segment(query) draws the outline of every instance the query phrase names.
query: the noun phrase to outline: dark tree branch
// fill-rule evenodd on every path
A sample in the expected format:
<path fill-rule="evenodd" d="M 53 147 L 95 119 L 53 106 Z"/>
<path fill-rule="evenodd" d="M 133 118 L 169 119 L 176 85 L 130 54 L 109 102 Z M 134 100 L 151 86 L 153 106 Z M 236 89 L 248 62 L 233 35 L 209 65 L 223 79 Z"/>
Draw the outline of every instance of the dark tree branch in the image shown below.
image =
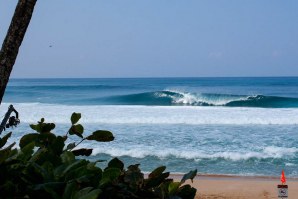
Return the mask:
<path fill-rule="evenodd" d="M 1 104 L 7 84 L 14 64 L 16 60 L 18 53 L 20 47 L 31 19 L 35 4 L 37 0 L 19 0 L 15 10 L 15 12 L 6 36 L 2 45 L 0 53 L 0 104 Z"/>

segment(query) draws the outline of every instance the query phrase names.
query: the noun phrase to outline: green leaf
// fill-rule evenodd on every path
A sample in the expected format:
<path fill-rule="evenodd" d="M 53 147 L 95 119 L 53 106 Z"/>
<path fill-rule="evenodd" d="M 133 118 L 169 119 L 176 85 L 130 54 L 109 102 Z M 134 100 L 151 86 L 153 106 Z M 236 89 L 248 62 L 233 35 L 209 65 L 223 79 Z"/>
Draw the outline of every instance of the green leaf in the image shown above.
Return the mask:
<path fill-rule="evenodd" d="M 49 132 L 55 128 L 55 124 L 53 123 L 44 123 L 42 124 L 41 133 L 45 133 Z"/>
<path fill-rule="evenodd" d="M 37 150 L 32 156 L 29 161 L 30 162 L 35 162 L 44 158 L 45 155 L 43 154 L 46 154 L 47 150 L 46 148 L 41 148 Z"/>
<path fill-rule="evenodd" d="M 72 150 L 76 145 L 75 142 L 73 143 L 68 144 L 66 149 L 68 150 Z"/>
<path fill-rule="evenodd" d="M 55 199 L 62 198 L 57 194 L 58 190 L 63 189 L 63 187 L 65 183 L 61 182 L 47 182 L 49 183 L 38 184 L 33 186 L 34 189 L 37 190 L 44 190 L 49 193 L 51 194 L 51 198 Z"/>
<path fill-rule="evenodd" d="M 165 181 L 167 177 L 168 177 L 170 173 L 168 172 L 163 173 L 166 169 L 166 167 L 165 166 L 161 166 L 155 169 L 149 174 L 148 179 L 145 180 L 146 187 L 148 188 L 152 188 L 158 186 Z"/>
<path fill-rule="evenodd" d="M 38 164 L 37 164 L 33 162 L 31 164 L 37 173 L 42 176 L 44 181 L 46 181 L 50 179 L 50 173 L 44 168 Z"/>
<path fill-rule="evenodd" d="M 197 169 L 195 170 L 188 172 L 190 173 L 185 174 L 181 180 L 181 184 L 182 184 L 187 180 L 189 179 L 193 182 L 194 177 L 197 175 Z"/>
<path fill-rule="evenodd" d="M 196 192 L 197 190 L 189 185 L 187 185 L 189 184 L 185 185 L 179 188 L 177 195 L 178 196 L 182 198 L 190 199 L 195 198 Z"/>
<path fill-rule="evenodd" d="M 150 173 L 148 177 L 150 178 L 154 178 L 160 176 L 166 169 L 166 167 L 165 166 L 161 166 L 157 168 Z"/>
<path fill-rule="evenodd" d="M 168 189 L 169 195 L 174 195 L 177 191 L 180 185 L 180 182 L 171 182 L 169 185 Z"/>
<path fill-rule="evenodd" d="M 42 131 L 41 130 L 41 126 L 39 124 L 35 125 L 36 124 L 30 124 L 29 126 L 34 130 L 38 132 Z"/>
<path fill-rule="evenodd" d="M 12 151 L 12 147 L 16 144 L 15 142 L 13 143 L 7 147 L 1 150 L 0 151 L 0 164 L 6 160 L 8 158 Z"/>
<path fill-rule="evenodd" d="M 63 172 L 62 175 L 66 175 L 67 173 L 72 171 L 79 167 L 84 166 L 82 165 L 86 165 L 87 167 L 88 162 L 86 160 L 82 159 L 78 160 L 76 160 L 67 166 Z"/>
<path fill-rule="evenodd" d="M 117 168 L 121 170 L 122 171 L 124 167 L 124 163 L 117 158 L 114 158 L 108 163 L 108 167 L 111 168 Z"/>
<path fill-rule="evenodd" d="M 56 138 L 55 134 L 51 133 L 41 133 L 43 134 L 38 134 L 36 141 L 36 146 L 43 147 L 47 147 L 53 143 L 56 139 Z"/>
<path fill-rule="evenodd" d="M 9 133 L 4 136 L 2 137 L 4 138 L 0 138 L 0 148 L 1 148 L 6 144 L 9 137 L 11 137 L 12 133 L 11 131 L 10 133 Z"/>
<path fill-rule="evenodd" d="M 165 172 L 158 176 L 153 178 L 148 178 L 146 181 L 146 187 L 148 188 L 152 188 L 158 186 L 168 178 L 170 173 L 169 172 Z"/>
<path fill-rule="evenodd" d="M 20 148 L 22 148 L 26 146 L 26 145 L 30 143 L 35 142 L 39 134 L 35 133 L 30 133 L 32 134 L 27 134 L 22 137 L 19 144 Z"/>
<path fill-rule="evenodd" d="M 76 188 L 77 190 L 77 186 L 75 182 L 76 181 L 71 181 L 73 182 L 68 182 L 66 186 L 63 194 L 62 199 L 69 199 L 73 198 L 72 196 L 74 195 Z"/>
<path fill-rule="evenodd" d="M 75 194 L 73 199 L 95 199 L 99 196 L 102 191 L 100 189 L 96 189 L 92 190 L 94 188 L 90 187 L 86 187 L 86 188 L 80 190 Z"/>
<path fill-rule="evenodd" d="M 82 199 L 97 199 L 98 197 L 102 192 L 100 189 L 95 189 L 91 191 L 85 195 L 79 198 Z"/>
<path fill-rule="evenodd" d="M 33 142 L 30 143 L 25 146 L 26 147 L 21 148 L 21 153 L 18 154 L 18 159 L 20 159 L 24 161 L 29 159 L 32 155 L 34 152 L 35 143 Z"/>
<path fill-rule="evenodd" d="M 64 138 L 61 136 L 57 136 L 55 140 L 53 142 L 51 146 L 51 148 L 56 155 L 60 155 L 62 152 L 65 144 L 64 143 Z"/>
<path fill-rule="evenodd" d="M 10 149 L 9 152 L 9 156 L 5 161 L 10 164 L 10 163 L 14 164 L 17 160 L 15 159 L 18 159 L 19 150 L 15 148 L 14 149 Z M 0 157 L 1 159 L 1 154 Z"/>
<path fill-rule="evenodd" d="M 102 170 L 100 168 L 95 165 L 99 162 L 103 162 L 103 160 L 99 160 L 97 161 L 88 163 L 87 165 L 87 169 L 90 170 Z"/>
<path fill-rule="evenodd" d="M 72 163 L 73 161 L 74 163 L 75 158 L 74 154 L 72 152 L 66 151 L 62 153 L 60 157 L 61 157 L 63 163 L 68 164 Z"/>
<path fill-rule="evenodd" d="M 92 150 L 94 149 L 90 149 L 82 148 L 83 149 L 79 149 L 71 151 L 75 156 L 90 156 L 92 154 Z"/>
<path fill-rule="evenodd" d="M 54 129 L 55 128 L 55 124 L 53 123 L 44 123 L 44 118 L 42 118 L 40 122 L 37 123 L 39 124 L 30 124 L 30 127 L 34 130 L 40 133 L 47 133 Z"/>
<path fill-rule="evenodd" d="M 81 113 L 76 113 L 74 112 L 71 116 L 71 122 L 73 125 L 77 123 L 80 119 L 81 117 Z"/>
<path fill-rule="evenodd" d="M 141 184 L 143 183 L 144 179 L 144 174 L 140 171 L 139 166 L 139 164 L 135 164 L 137 165 L 130 165 L 125 173 L 124 181 L 129 184 L 131 188 L 136 188 Z"/>
<path fill-rule="evenodd" d="M 92 174 L 88 174 L 86 175 L 81 176 L 77 178 L 76 177 L 76 182 L 80 184 L 85 183 L 90 183 L 90 181 L 94 175 Z"/>
<path fill-rule="evenodd" d="M 109 131 L 102 130 L 98 130 L 94 132 L 93 131 L 92 135 L 90 135 L 87 137 L 85 138 L 88 140 L 94 140 L 100 142 L 106 142 L 113 141 L 114 139 L 114 138 L 113 134 Z"/>
<path fill-rule="evenodd" d="M 90 192 L 93 188 L 91 187 L 88 187 L 84 188 L 80 190 L 75 194 L 73 199 L 79 199 L 83 196 Z"/>
<path fill-rule="evenodd" d="M 76 124 L 78 125 L 72 125 L 72 126 L 69 130 L 69 134 L 72 135 L 74 134 L 82 138 L 83 138 L 82 133 L 83 135 L 84 130 L 83 126 L 80 124 Z"/>
<path fill-rule="evenodd" d="M 110 168 L 106 169 L 103 173 L 103 178 L 109 178 L 110 180 L 114 180 L 118 178 L 121 172 L 120 169 L 116 168 Z"/>
<path fill-rule="evenodd" d="M 102 179 L 101 180 L 100 185 L 103 185 L 107 183 L 111 182 L 115 180 L 119 177 L 121 173 L 120 169 L 116 168 L 109 168 L 105 169 L 102 175 Z"/>

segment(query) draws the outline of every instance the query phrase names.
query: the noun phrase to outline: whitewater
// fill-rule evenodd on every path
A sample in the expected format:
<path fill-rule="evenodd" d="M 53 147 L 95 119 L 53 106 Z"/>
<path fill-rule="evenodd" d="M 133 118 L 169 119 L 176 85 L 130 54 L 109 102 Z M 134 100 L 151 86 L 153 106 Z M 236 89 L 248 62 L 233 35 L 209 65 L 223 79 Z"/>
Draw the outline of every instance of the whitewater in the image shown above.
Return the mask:
<path fill-rule="evenodd" d="M 69 123 L 69 117 L 74 110 L 83 114 L 82 122 L 88 124 L 88 123 L 99 124 L 103 123 L 110 124 L 189 124 L 191 125 L 218 124 L 239 125 L 258 124 L 268 125 L 272 124 L 281 125 L 298 125 L 298 109 L 290 108 L 279 109 L 273 108 L 254 108 L 232 107 L 234 108 L 220 107 L 180 106 L 142 106 L 138 105 L 134 106 L 124 105 L 88 105 L 86 106 L 64 105 L 33 103 L 15 103 L 14 105 L 25 117 L 21 121 L 25 123 L 33 123 L 40 118 L 45 117 L 50 121 L 64 124 Z M 1 110 L 0 114 L 4 114 L 6 110 Z M 4 103 L 3 106 L 9 106 L 9 103 Z M 32 114 L 32 110 L 34 110 L 34 114 Z"/>
<path fill-rule="evenodd" d="M 0 116 L 4 115 L 9 104 L 13 104 L 19 113 L 21 122 L 20 126 L 5 132 L 14 131 L 10 142 L 19 141 L 22 135 L 33 132 L 28 125 L 35 123 L 41 118 L 45 118 L 47 122 L 56 122 L 55 134 L 65 135 L 70 125 L 70 115 L 74 112 L 82 113 L 81 123 L 85 126 L 85 135 L 99 129 L 111 130 L 115 136 L 115 141 L 108 143 L 83 143 L 82 147 L 91 147 L 95 149 L 89 159 L 94 160 L 108 160 L 114 157 L 118 157 L 128 164 L 140 163 L 143 171 L 149 171 L 158 166 L 165 165 L 170 172 L 182 173 L 196 168 L 200 173 L 217 174 L 253 175 L 262 175 L 276 176 L 280 174 L 281 169 L 285 170 L 288 176 L 298 177 L 298 78 L 165 78 L 145 79 L 136 78 L 132 79 L 15 79 L 10 82 L 0 110 Z M 76 137 L 70 141 L 79 141 Z"/>

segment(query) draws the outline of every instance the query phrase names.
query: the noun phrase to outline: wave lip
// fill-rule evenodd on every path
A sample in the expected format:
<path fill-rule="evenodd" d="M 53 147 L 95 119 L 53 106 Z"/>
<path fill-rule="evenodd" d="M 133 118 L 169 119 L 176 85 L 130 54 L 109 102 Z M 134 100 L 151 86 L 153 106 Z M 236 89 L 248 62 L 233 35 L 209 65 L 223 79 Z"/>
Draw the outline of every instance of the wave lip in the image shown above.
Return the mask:
<path fill-rule="evenodd" d="M 274 96 L 254 95 L 231 95 L 227 94 L 195 93 L 183 92 L 172 90 L 165 90 L 163 91 L 159 91 L 139 93 L 133 94 L 114 96 L 107 97 L 103 99 L 98 99 L 99 101 L 104 100 L 106 104 L 127 105 L 148 105 L 171 106 L 216 106 L 239 107 L 248 107 L 271 108 L 298 108 L 298 98 L 278 97 Z"/>
<path fill-rule="evenodd" d="M 225 106 L 229 103 L 239 100 L 246 100 L 247 98 L 246 96 L 238 95 L 217 94 L 192 93 L 175 91 L 174 91 L 170 91 L 168 92 L 172 92 L 170 96 L 172 99 L 172 103 L 175 104 L 187 105 L 200 106 Z"/>

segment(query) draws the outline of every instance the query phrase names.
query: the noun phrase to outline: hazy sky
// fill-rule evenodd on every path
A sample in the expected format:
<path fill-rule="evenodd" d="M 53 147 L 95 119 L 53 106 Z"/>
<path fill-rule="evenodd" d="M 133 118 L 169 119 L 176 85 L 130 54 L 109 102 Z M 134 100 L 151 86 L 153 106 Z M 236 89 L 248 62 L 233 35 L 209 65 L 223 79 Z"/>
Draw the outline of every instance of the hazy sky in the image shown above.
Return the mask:
<path fill-rule="evenodd" d="M 212 76 L 298 76 L 298 0 L 149 0 L 38 0 L 31 22 L 14 68 L 12 77 L 158 77 L 189 76 L 193 77 Z M 0 0 L 0 38 L 2 42 L 8 28 L 17 0 Z"/>

